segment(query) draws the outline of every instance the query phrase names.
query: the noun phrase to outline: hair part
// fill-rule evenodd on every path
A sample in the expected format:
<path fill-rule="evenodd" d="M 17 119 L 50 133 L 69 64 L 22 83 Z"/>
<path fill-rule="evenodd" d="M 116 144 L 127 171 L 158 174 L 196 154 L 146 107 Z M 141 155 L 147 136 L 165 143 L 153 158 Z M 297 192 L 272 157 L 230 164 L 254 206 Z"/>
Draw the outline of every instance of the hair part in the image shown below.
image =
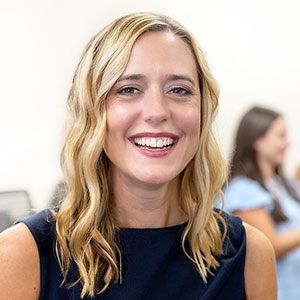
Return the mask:
<path fill-rule="evenodd" d="M 68 99 L 68 105 L 71 117 L 69 131 L 61 155 L 61 165 L 64 173 L 67 189 L 67 193 L 61 204 L 58 212 L 53 212 L 56 222 L 57 241 L 56 250 L 64 280 L 62 284 L 67 283 L 67 275 L 74 261 L 78 271 L 78 279 L 72 286 L 80 282 L 82 286 L 81 298 L 104 292 L 111 283 L 121 281 L 121 273 L 122 262 L 117 240 L 118 227 L 112 214 L 109 200 L 111 196 L 108 175 L 109 161 L 103 150 L 106 132 L 106 115 L 105 104 L 106 96 L 125 69 L 133 46 L 138 37 L 147 32 L 170 31 L 180 37 L 189 47 L 195 59 L 201 90 L 201 131 L 199 148 L 195 156 L 180 176 L 181 180 L 180 201 L 189 218 L 182 240 L 182 246 L 185 253 L 193 263 L 205 282 L 209 273 L 220 265 L 214 256 L 221 253 L 226 230 L 226 225 L 220 213 L 213 209 L 215 200 L 225 180 L 225 168 L 223 159 L 212 131 L 212 124 L 217 112 L 219 91 L 218 86 L 208 67 L 204 53 L 200 49 L 191 33 L 171 18 L 156 13 L 137 13 L 124 16 L 114 21 L 93 37 L 86 47 L 75 72 Z M 190 252 L 185 247 L 185 241 L 189 242 Z M 224 231 L 220 231 L 219 222 L 223 223 Z"/>

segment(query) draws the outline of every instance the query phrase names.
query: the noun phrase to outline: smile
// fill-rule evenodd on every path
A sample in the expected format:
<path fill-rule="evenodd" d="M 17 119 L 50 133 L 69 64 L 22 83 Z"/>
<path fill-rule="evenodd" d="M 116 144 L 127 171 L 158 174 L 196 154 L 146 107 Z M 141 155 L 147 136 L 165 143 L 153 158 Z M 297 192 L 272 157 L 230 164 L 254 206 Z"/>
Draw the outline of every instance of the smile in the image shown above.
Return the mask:
<path fill-rule="evenodd" d="M 135 144 L 136 145 L 142 149 L 150 150 L 155 151 L 160 151 L 165 150 L 171 148 L 174 144 L 174 140 L 173 138 L 165 137 L 157 137 L 159 138 L 151 137 L 143 137 L 139 138 L 134 138 L 133 140 Z"/>

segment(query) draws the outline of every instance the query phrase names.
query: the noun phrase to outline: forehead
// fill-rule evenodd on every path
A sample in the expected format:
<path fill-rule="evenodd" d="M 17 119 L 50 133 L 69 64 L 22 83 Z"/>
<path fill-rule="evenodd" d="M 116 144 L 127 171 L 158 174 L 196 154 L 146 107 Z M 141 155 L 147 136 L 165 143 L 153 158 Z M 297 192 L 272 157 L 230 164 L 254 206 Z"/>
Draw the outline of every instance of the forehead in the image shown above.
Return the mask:
<path fill-rule="evenodd" d="M 143 34 L 138 38 L 133 46 L 128 63 L 124 72 L 124 74 L 129 73 L 148 73 L 153 75 L 166 72 L 168 73 L 181 74 L 183 73 L 194 77 L 198 77 L 195 59 L 189 46 L 177 35 L 171 32 L 149 32 Z"/>
<path fill-rule="evenodd" d="M 275 132 L 282 131 L 286 129 L 286 123 L 284 118 L 280 116 L 281 117 L 276 118 L 271 125 L 269 131 L 271 132 Z"/>

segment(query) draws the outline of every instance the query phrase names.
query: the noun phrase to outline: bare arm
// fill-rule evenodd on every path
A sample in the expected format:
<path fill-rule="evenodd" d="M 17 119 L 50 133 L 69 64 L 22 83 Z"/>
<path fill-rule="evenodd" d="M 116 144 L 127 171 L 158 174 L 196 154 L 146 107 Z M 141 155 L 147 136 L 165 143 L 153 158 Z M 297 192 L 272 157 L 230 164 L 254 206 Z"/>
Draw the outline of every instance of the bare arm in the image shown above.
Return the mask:
<path fill-rule="evenodd" d="M 255 227 L 264 233 L 268 237 L 272 244 L 274 248 L 276 257 L 280 258 L 287 254 L 287 253 L 300 245 L 300 228 L 295 229 L 287 231 L 283 233 L 278 233 L 276 230 L 275 225 L 271 217 L 267 211 L 263 208 L 257 208 L 257 209 L 241 211 L 235 211 L 233 214 L 239 216 L 242 220 Z"/>
<path fill-rule="evenodd" d="M 277 288 L 276 265 L 276 261 L 273 248 L 269 240 L 258 230 L 248 224 L 244 224 L 246 231 L 247 240 L 246 249 L 245 276 L 245 280 L 246 300 L 277 300 Z"/>
<path fill-rule="evenodd" d="M 25 225 L 21 223 L 10 228 L 0 234 L 0 282 L 1 300 L 37 300 L 39 296 L 40 282 L 40 271 L 38 250 L 35 242 L 29 230 Z"/>

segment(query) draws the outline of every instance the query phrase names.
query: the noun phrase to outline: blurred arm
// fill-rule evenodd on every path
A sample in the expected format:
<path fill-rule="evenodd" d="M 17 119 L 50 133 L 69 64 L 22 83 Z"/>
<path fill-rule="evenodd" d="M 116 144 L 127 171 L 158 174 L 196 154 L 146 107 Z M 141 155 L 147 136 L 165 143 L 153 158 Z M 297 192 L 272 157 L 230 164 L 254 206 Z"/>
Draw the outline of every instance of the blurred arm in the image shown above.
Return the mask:
<path fill-rule="evenodd" d="M 263 208 L 259 208 L 255 209 L 242 211 L 235 211 L 233 214 L 240 217 L 244 221 L 258 229 L 264 233 L 269 239 L 274 247 L 276 258 L 280 258 L 287 254 L 287 253 L 300 245 L 300 228 L 299 228 L 281 233 L 278 233 L 276 230 L 275 225 L 271 217 L 267 211 Z"/>

